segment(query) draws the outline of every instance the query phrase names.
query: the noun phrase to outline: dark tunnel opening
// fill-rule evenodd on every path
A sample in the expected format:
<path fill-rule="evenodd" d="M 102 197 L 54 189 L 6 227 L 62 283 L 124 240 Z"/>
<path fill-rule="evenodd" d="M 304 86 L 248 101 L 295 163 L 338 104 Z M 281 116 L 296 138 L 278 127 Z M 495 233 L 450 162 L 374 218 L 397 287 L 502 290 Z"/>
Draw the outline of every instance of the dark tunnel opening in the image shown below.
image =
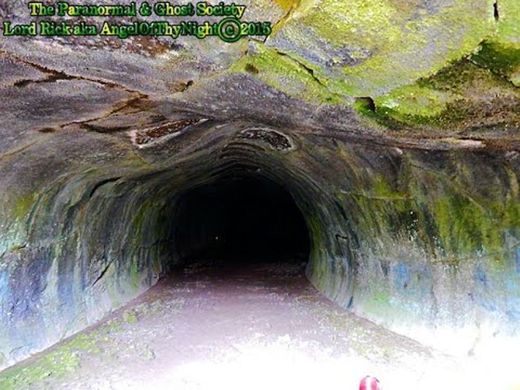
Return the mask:
<path fill-rule="evenodd" d="M 177 207 L 174 240 L 177 255 L 181 262 L 203 260 L 215 260 L 228 263 L 287 261 L 307 261 L 310 249 L 309 235 L 304 218 L 291 195 L 284 187 L 263 176 L 232 176 L 191 189 L 181 196 Z"/>

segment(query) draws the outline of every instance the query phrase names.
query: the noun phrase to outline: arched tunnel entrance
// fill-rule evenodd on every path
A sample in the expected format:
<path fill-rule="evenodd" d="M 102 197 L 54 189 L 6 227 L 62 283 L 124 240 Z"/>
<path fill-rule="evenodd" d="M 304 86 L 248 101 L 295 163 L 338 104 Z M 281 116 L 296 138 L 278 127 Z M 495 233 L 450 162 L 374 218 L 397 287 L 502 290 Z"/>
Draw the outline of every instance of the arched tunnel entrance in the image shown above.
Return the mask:
<path fill-rule="evenodd" d="M 226 262 L 238 262 L 303 261 L 309 258 L 309 234 L 303 217 L 289 192 L 280 185 L 262 176 L 248 176 L 242 175 L 224 178 L 212 183 L 199 186 L 188 191 L 180 197 L 175 215 L 174 247 L 178 256 L 181 261 L 206 260 L 215 260 Z"/>
<path fill-rule="evenodd" d="M 394 224 L 413 204 L 378 178 L 373 189 L 333 188 L 302 172 L 300 165 L 279 164 L 266 158 L 266 163 L 237 158 L 210 160 L 217 152 L 185 163 L 179 168 L 120 176 L 111 171 L 100 177 L 98 171 L 67 179 L 53 191 L 44 194 L 27 214 L 38 243 L 47 238 L 47 232 L 64 239 L 51 252 L 22 245 L 13 248 L 12 260 L 21 253 L 28 259 L 22 268 L 13 261 L 7 271 L 0 269 L 0 293 L 7 274 L 12 276 L 5 306 L 11 328 L 0 327 L 0 337 L 10 332 L 14 361 L 35 351 L 35 340 L 48 347 L 48 337 L 57 343 L 65 335 L 73 337 L 32 360 L 7 370 L 0 378 L 0 389 L 76 387 L 78 378 L 92 388 L 105 388 L 104 378 L 122 388 L 241 389 L 245 387 L 262 388 L 296 387 L 302 389 L 328 388 L 355 388 L 361 376 L 373 371 L 396 389 L 407 375 L 413 384 L 423 382 L 423 373 L 412 371 L 417 361 L 428 367 L 433 351 L 412 340 L 405 339 L 344 309 L 367 308 L 384 319 L 396 313 L 407 319 L 412 316 L 405 305 L 415 293 L 424 301 L 431 290 L 427 266 L 415 266 L 407 247 L 383 229 Z M 380 255 L 362 251 L 368 239 L 391 241 Z M 53 219 L 37 220 L 44 210 L 54 210 Z M 365 234 L 363 242 L 350 233 Z M 84 325 L 103 320 L 87 330 Z M 19 387 L 25 381 L 37 387 Z M 327 298 L 344 305 L 343 309 Z"/>

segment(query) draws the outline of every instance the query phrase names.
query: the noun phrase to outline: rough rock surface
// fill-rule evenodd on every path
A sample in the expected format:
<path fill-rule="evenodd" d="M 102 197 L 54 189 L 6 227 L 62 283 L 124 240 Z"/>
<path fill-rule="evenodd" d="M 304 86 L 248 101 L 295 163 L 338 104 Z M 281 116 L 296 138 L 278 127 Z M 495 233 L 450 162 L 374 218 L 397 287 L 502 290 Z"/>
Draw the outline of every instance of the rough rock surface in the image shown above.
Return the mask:
<path fill-rule="evenodd" d="M 520 70 L 520 12 L 517 0 L 413 0 L 355 1 L 348 4 L 338 0 L 267 1 L 249 2 L 248 19 L 264 18 L 276 24 L 273 35 L 263 42 L 253 39 L 227 44 L 215 40 L 135 38 L 125 40 L 76 38 L 0 38 L 0 189 L 0 368 L 12 364 L 86 327 L 153 285 L 178 259 L 171 241 L 179 195 L 229 173 L 262 174 L 286 186 L 306 219 L 313 245 L 307 276 L 323 293 L 362 316 L 427 343 L 472 353 L 502 340 L 511 347 L 518 346 L 520 311 L 520 104 L 518 87 Z M 0 17 L 14 21 L 28 21 L 24 1 L 0 2 Z"/>

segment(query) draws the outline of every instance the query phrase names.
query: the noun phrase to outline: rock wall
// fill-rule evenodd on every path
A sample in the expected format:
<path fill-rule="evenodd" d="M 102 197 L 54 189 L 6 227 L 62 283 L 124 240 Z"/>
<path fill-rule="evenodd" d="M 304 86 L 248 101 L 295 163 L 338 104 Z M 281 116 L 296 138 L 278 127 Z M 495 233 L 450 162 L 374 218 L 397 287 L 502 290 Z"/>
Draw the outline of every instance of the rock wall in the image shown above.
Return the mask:
<path fill-rule="evenodd" d="M 487 345 L 517 346 L 520 303 L 519 95 L 518 90 L 520 15 L 516 0 L 432 1 L 385 0 L 374 4 L 330 0 L 263 2 L 248 3 L 247 18 L 272 20 L 275 32 L 266 40 L 244 39 L 235 44 L 184 37 L 175 42 L 153 37 L 124 39 L 0 38 L 0 134 L 0 369 L 85 328 L 154 284 L 178 259 L 173 240 L 177 198 L 194 187 L 234 172 L 265 176 L 286 187 L 304 215 L 311 235 L 312 250 L 307 272 L 310 280 L 327 296 L 356 313 L 436 347 L 462 352 L 484 352 Z M 27 22 L 25 3 L 15 1 L 0 5 L 0 17 L 16 22 Z"/>

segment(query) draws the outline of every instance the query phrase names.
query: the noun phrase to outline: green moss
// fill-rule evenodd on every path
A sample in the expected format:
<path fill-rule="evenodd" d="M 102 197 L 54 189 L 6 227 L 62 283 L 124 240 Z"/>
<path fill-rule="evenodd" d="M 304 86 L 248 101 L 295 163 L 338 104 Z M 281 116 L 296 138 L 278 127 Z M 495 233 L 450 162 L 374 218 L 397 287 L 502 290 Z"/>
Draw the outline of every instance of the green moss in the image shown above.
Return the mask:
<path fill-rule="evenodd" d="M 35 202 L 36 198 L 35 194 L 27 194 L 17 198 L 15 204 L 13 208 L 16 218 L 20 219 L 24 219 L 28 217 L 33 206 Z"/>
<path fill-rule="evenodd" d="M 494 71 L 505 72 L 510 79 L 520 80 L 520 70 L 514 65 L 519 57 L 515 48 L 520 42 L 518 31 L 518 4 L 513 0 L 500 1 L 501 16 L 498 25 L 493 18 L 493 1 L 483 0 L 471 2 L 458 1 L 435 10 L 427 9 L 419 3 L 401 0 L 386 0 L 369 3 L 363 0 L 344 1 L 340 0 L 279 0 L 278 4 L 286 10 L 294 10 L 274 36 L 284 43 L 282 51 L 257 43 L 249 55 L 242 58 L 232 67 L 232 71 L 247 72 L 290 96 L 317 103 L 350 104 L 354 96 L 370 96 L 378 101 L 379 113 L 368 112 L 367 116 L 384 125 L 399 127 L 406 125 L 445 125 L 434 119 L 449 109 L 448 104 L 465 98 L 464 83 L 465 70 L 455 63 L 471 55 L 484 42 L 480 49 L 470 60 Z M 452 88 L 439 89 L 431 84 L 420 82 L 434 75 L 440 83 L 448 77 Z M 313 56 L 307 55 L 302 43 L 308 41 L 311 47 L 322 47 L 324 52 L 313 52 Z M 330 59 L 327 53 L 337 53 Z M 494 42 L 491 47 L 487 43 Z"/>
<path fill-rule="evenodd" d="M 29 363 L 23 364 L 3 371 L 0 375 L 0 388 L 3 390 L 14 390 L 32 386 L 43 381 L 48 377 L 60 377 L 75 371 L 79 367 L 82 353 L 97 351 L 98 349 L 95 340 L 88 335 L 80 335 L 40 357 L 35 358 Z"/>
<path fill-rule="evenodd" d="M 133 218 L 132 222 L 134 227 L 134 231 L 137 232 L 142 232 L 143 229 L 145 225 L 146 220 L 149 216 L 149 212 L 151 208 L 149 204 L 143 202 L 133 216 Z M 139 237 L 139 234 L 135 235 Z"/>
<path fill-rule="evenodd" d="M 312 275 L 309 277 L 318 288 L 326 289 L 329 278 L 328 259 L 327 254 L 323 252 L 323 248 L 327 247 L 323 243 L 328 233 L 319 216 L 315 214 L 311 214 L 307 213 L 305 216 L 306 223 L 310 233 L 311 250 L 310 259 L 312 265 L 311 270 Z"/>
<path fill-rule="evenodd" d="M 132 287 L 135 289 L 139 288 L 140 277 L 138 264 L 136 259 L 133 259 L 130 269 L 130 278 Z"/>
<path fill-rule="evenodd" d="M 123 313 L 123 321 L 129 324 L 133 324 L 138 322 L 138 318 L 136 312 L 133 310 L 128 310 Z"/>
<path fill-rule="evenodd" d="M 517 71 L 520 69 L 520 47 L 507 46 L 496 42 L 484 41 L 477 52 L 471 57 L 471 61 L 484 68 L 486 68 L 499 75 L 508 79 Z"/>
<path fill-rule="evenodd" d="M 441 119 L 445 116 L 453 119 L 452 122 L 457 122 L 460 118 L 452 116 L 451 104 L 462 97 L 463 86 L 470 82 L 478 71 L 476 67 L 465 60 L 460 60 L 446 67 L 431 77 L 420 79 L 414 84 L 402 87 L 376 99 L 377 112 L 380 123 L 389 122 L 392 118 L 401 128 L 405 125 L 435 125 L 440 126 L 447 124 Z"/>
<path fill-rule="evenodd" d="M 484 38 L 494 31 L 488 0 L 475 3 L 457 2 L 434 13 L 429 13 L 412 3 L 398 0 L 388 0 L 371 3 L 361 0 L 346 3 L 340 0 L 324 0 L 306 10 L 305 16 L 295 17 L 294 24 L 309 26 L 328 44 L 338 48 L 348 47 L 355 59 L 355 48 L 363 48 L 363 58 L 355 64 L 343 67 L 344 79 L 336 79 L 337 83 L 329 82 L 332 91 L 338 93 L 347 92 L 355 96 L 376 96 L 400 86 L 409 84 L 421 77 L 426 77 L 441 69 L 451 61 L 456 60 L 472 52 Z M 431 38 L 439 34 L 444 38 L 432 51 Z"/>
<path fill-rule="evenodd" d="M 499 14 L 500 17 L 498 24 L 497 32 L 494 39 L 501 43 L 510 44 L 515 44 L 520 46 L 520 2 L 517 0 L 498 0 Z"/>
<path fill-rule="evenodd" d="M 363 311 L 372 315 L 378 316 L 381 318 L 386 318 L 391 314 L 393 309 L 391 305 L 390 297 L 389 293 L 385 291 L 379 290 L 380 291 L 375 291 L 361 304 Z"/>
<path fill-rule="evenodd" d="M 452 63 L 430 77 L 420 79 L 414 84 L 402 87 L 375 99 L 376 112 L 369 112 L 361 107 L 356 107 L 363 116 L 389 128 L 426 132 L 432 129 L 440 129 L 449 130 L 472 127 L 476 128 L 496 125 L 515 124 L 520 122 L 520 95 L 507 79 L 506 75 L 510 74 L 520 60 L 518 51 L 508 51 L 500 52 L 495 45 L 484 42 L 478 51 L 472 56 Z"/>
<path fill-rule="evenodd" d="M 355 101 L 353 107 L 357 110 L 361 112 L 363 112 L 367 114 L 371 112 L 375 112 L 376 109 L 374 100 L 372 98 L 368 97 L 359 97 L 355 99 Z"/>
<path fill-rule="evenodd" d="M 352 46 L 365 47 L 371 47 L 382 41 L 382 34 L 389 40 L 396 39 L 400 31 L 399 24 L 395 22 L 402 17 L 389 1 L 383 1 L 368 3 L 362 0 L 354 0 L 350 2 L 339 0 L 325 0 L 317 3 L 315 7 L 308 9 L 304 16 L 298 18 L 298 22 L 313 28 L 319 36 L 326 39 L 329 44 L 339 47 L 345 42 L 349 42 Z"/>
<path fill-rule="evenodd" d="M 464 67 L 474 62 L 479 66 L 481 61 L 493 71 L 507 71 L 510 78 L 520 80 L 520 71 L 512 65 L 517 61 L 517 53 L 504 46 L 493 44 L 492 50 L 484 43 L 478 52 L 468 61 L 463 59 L 472 54 L 481 42 L 496 39 L 504 25 L 501 18 L 498 29 L 493 17 L 493 1 L 485 0 L 470 3 L 460 1 L 434 11 L 426 9 L 417 3 L 399 0 L 385 0 L 374 3 L 358 0 L 346 3 L 342 0 L 300 1 L 283 1 L 282 8 L 294 10 L 276 33 L 284 43 L 283 53 L 278 49 L 256 42 L 252 53 L 240 59 L 230 70 L 237 72 L 246 72 L 292 97 L 316 103 L 351 104 L 354 96 L 370 96 L 377 101 L 378 111 L 355 108 L 382 125 L 398 129 L 418 125 L 444 126 L 450 124 L 440 120 L 449 117 L 450 104 L 470 97 L 476 91 L 465 91 L 465 75 L 471 77 L 475 70 Z M 342 53 L 333 58 L 318 52 L 316 57 L 307 56 L 300 43 L 308 40 L 315 46 L 324 47 L 323 53 Z M 511 21 L 511 10 L 518 6 L 509 4 L 502 6 Z M 443 83 L 440 89 L 434 85 Z M 346 61 L 349 65 L 340 65 Z"/>
<path fill-rule="evenodd" d="M 100 346 L 113 338 L 114 334 L 122 331 L 123 326 L 135 324 L 138 320 L 138 315 L 144 308 L 140 307 L 135 309 L 126 310 L 118 313 L 116 317 L 93 330 L 73 336 L 68 340 L 50 349 L 0 373 L 0 390 L 15 390 L 29 388 L 45 388 L 45 380 L 49 377 L 58 378 L 72 375 L 80 366 L 83 359 L 91 358 L 104 353 Z M 162 303 L 156 302 L 160 308 Z M 178 303 L 181 307 L 183 302 Z M 149 310 L 146 314 L 150 314 Z"/>
<path fill-rule="evenodd" d="M 439 183 L 439 177 L 408 175 L 404 171 L 395 179 L 399 181 L 395 185 L 383 176 L 375 176 L 363 185 L 366 187 L 355 192 L 344 193 L 347 208 L 351 210 L 350 214 L 358 233 L 368 241 L 373 248 L 377 248 L 380 242 L 395 242 L 416 237 L 426 252 L 452 263 L 454 259 L 458 260 L 470 258 L 478 253 L 494 257 L 498 263 L 505 258 L 507 247 L 505 242 L 506 234 L 518 234 L 520 227 L 520 203 L 513 187 L 511 194 L 503 200 L 498 197 L 483 198 L 477 194 L 469 194 L 465 183 L 451 180 L 436 189 L 423 183 L 432 180 Z M 468 168 L 461 167 L 458 175 L 459 179 Z M 428 193 L 425 188 L 431 188 Z"/>
<path fill-rule="evenodd" d="M 503 259 L 506 248 L 505 243 L 505 233 L 520 228 L 520 204 L 512 200 L 505 202 L 494 202 L 481 205 L 469 197 L 459 193 L 449 194 L 433 200 L 433 210 L 434 220 L 438 230 L 439 239 L 445 254 L 450 255 L 464 256 L 478 252 L 483 252 L 499 260 Z"/>
<path fill-rule="evenodd" d="M 427 78 L 422 78 L 417 81 L 417 85 L 422 88 L 426 89 L 456 93 L 465 92 L 461 89 L 464 85 L 468 85 L 473 80 L 477 78 L 477 74 L 482 71 L 476 66 L 465 58 L 451 63 L 437 72 L 433 75 Z M 479 77 L 483 80 L 482 73 Z"/>
<path fill-rule="evenodd" d="M 372 188 L 371 193 L 372 191 L 372 198 L 376 197 L 382 199 L 403 199 L 406 195 L 394 189 L 382 175 L 377 175 L 373 181 Z"/>
<path fill-rule="evenodd" d="M 450 92 L 440 91 L 424 87 L 418 84 L 414 84 L 401 88 L 390 93 L 382 98 L 378 99 L 378 107 L 390 110 L 397 108 L 400 116 L 408 117 L 411 116 L 426 117 L 426 118 L 440 115 L 446 108 L 447 103 L 454 100 L 456 96 Z"/>
<path fill-rule="evenodd" d="M 284 11 L 288 11 L 297 7 L 300 2 L 300 0 L 274 0 L 274 2 L 280 6 Z"/>
<path fill-rule="evenodd" d="M 361 104 L 355 104 L 354 109 L 360 114 L 362 118 L 365 118 L 379 125 L 389 129 L 398 130 L 403 129 L 407 127 L 407 125 L 404 121 L 397 119 L 398 115 L 392 115 L 393 110 L 384 107 L 382 108 L 376 108 L 376 110 L 370 110 L 365 106 Z"/>
<path fill-rule="evenodd" d="M 117 332 L 121 331 L 122 327 L 122 321 L 118 319 L 114 319 L 107 322 L 102 328 L 99 333 L 100 336 L 107 336 Z"/>
<path fill-rule="evenodd" d="M 301 58 L 297 61 L 290 56 L 279 52 L 275 49 L 266 47 L 261 44 L 255 44 L 255 48 L 254 53 L 243 57 L 231 67 L 230 71 L 235 72 L 242 72 L 253 74 L 268 85 L 293 97 L 299 98 L 306 101 L 312 101 L 316 103 L 326 103 L 337 104 L 345 101 L 344 100 L 330 92 L 325 85 L 318 80 L 314 75 L 310 64 L 306 64 Z"/>
<path fill-rule="evenodd" d="M 131 238 L 133 241 L 130 247 L 134 250 L 134 255 L 130 264 L 129 273 L 131 287 L 137 290 L 140 286 L 141 278 L 139 263 L 140 250 L 147 237 L 154 236 L 163 237 L 165 233 L 160 230 L 165 225 L 160 223 L 159 217 L 156 210 L 161 210 L 162 204 L 155 203 L 152 199 L 148 199 L 141 203 L 133 216 L 131 230 L 132 234 Z"/>
<path fill-rule="evenodd" d="M 9 251 L 12 252 L 18 252 L 25 248 L 26 248 L 27 244 L 25 243 L 21 244 L 17 243 L 19 244 L 13 244 L 13 245 L 9 247 Z"/>

